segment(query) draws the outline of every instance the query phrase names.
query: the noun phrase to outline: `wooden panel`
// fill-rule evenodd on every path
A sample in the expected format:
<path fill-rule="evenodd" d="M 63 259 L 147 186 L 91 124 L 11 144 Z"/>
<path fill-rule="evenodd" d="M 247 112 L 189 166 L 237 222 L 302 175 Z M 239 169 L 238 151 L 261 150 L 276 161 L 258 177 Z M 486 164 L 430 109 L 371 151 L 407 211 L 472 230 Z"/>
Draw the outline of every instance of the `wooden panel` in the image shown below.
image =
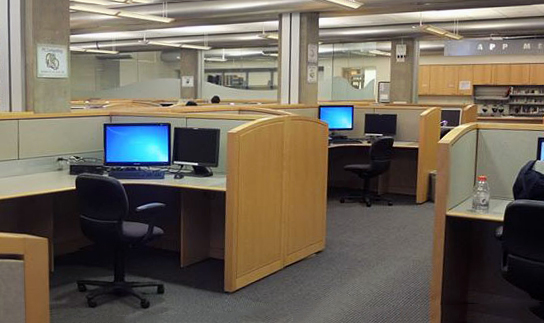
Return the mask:
<path fill-rule="evenodd" d="M 478 109 L 477 105 L 473 104 L 466 106 L 463 109 L 461 117 L 461 124 L 471 123 L 473 122 L 477 122 L 478 116 Z"/>
<path fill-rule="evenodd" d="M 493 65 L 474 65 L 473 68 L 474 81 L 474 85 L 492 85 L 493 83 Z"/>
<path fill-rule="evenodd" d="M 445 95 L 446 83 L 447 83 L 446 78 L 445 71 L 445 67 L 440 65 L 434 65 L 430 67 L 430 95 Z"/>
<path fill-rule="evenodd" d="M 445 81 L 444 88 L 442 94 L 447 95 L 455 95 L 457 94 L 458 84 L 458 70 L 457 66 L 453 65 L 454 66 L 445 66 L 444 69 L 444 75 Z"/>
<path fill-rule="evenodd" d="M 430 86 L 431 78 L 431 67 L 427 65 L 425 66 L 420 66 L 419 68 L 418 85 L 419 91 L 419 95 L 427 95 L 431 94 Z"/>
<path fill-rule="evenodd" d="M 19 120 L 19 136 L 20 140 L 19 153 L 19 159 L 71 154 L 89 152 L 103 151 L 103 124 L 110 121 L 110 117 L 83 117 L 77 118 L 40 119 Z"/>
<path fill-rule="evenodd" d="M 428 200 L 429 188 L 429 176 L 430 172 L 436 170 L 437 164 L 438 141 L 440 140 L 440 130 L 441 108 L 432 108 L 421 114 L 419 122 L 420 124 L 419 128 L 420 134 L 418 161 L 417 191 L 416 198 L 416 203 L 423 203 Z"/>
<path fill-rule="evenodd" d="M 493 84 L 496 85 L 510 85 L 511 83 L 511 66 L 508 64 L 496 64 L 498 65 L 493 65 Z"/>
<path fill-rule="evenodd" d="M 530 84 L 530 77 L 531 65 L 527 64 L 512 64 L 511 66 L 511 70 L 510 83 L 508 84 L 515 85 L 525 85 Z"/>
<path fill-rule="evenodd" d="M 24 235 L 0 233 L 0 254 L 22 255 L 24 260 L 25 280 L 25 309 L 26 323 L 50 323 L 49 295 L 49 271 L 48 260 L 47 239 Z"/>
<path fill-rule="evenodd" d="M 530 84 L 535 85 L 544 85 L 544 64 L 531 64 L 530 69 Z"/>
<path fill-rule="evenodd" d="M 302 118 L 291 118 L 286 127 L 285 165 L 283 190 L 284 196 L 284 236 L 286 261 L 285 265 L 292 263 L 308 256 L 324 248 L 326 231 L 327 185 L 328 135 L 327 126 L 319 121 Z"/>
<path fill-rule="evenodd" d="M 282 251 L 282 197 L 283 183 L 282 178 L 284 154 L 284 124 L 283 119 L 289 117 L 283 117 L 257 121 L 229 133 L 228 138 L 228 153 L 227 204 L 225 251 L 225 291 L 233 291 L 283 268 Z"/>
<path fill-rule="evenodd" d="M 0 121 L 0 138 L 2 138 L 0 141 L 0 160 L 14 160 L 18 158 L 18 121 L 12 120 L 14 121 Z"/>
<path fill-rule="evenodd" d="M 472 65 L 459 65 L 461 66 L 457 66 L 458 76 L 458 80 L 456 88 L 457 88 L 457 94 L 460 95 L 469 95 L 469 96 L 473 94 L 473 86 L 474 70 Z M 470 86 L 471 85 L 469 90 L 464 90 L 460 89 L 459 84 L 462 82 L 468 82 L 466 81 L 470 82 Z"/>

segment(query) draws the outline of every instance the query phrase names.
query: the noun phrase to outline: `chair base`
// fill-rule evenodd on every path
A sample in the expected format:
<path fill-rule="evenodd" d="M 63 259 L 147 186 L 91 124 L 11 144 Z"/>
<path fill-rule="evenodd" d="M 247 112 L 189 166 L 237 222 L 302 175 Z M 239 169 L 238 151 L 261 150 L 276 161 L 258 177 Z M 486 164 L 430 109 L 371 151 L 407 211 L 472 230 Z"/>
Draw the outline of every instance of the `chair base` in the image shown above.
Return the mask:
<path fill-rule="evenodd" d="M 373 203 L 374 202 L 383 201 L 387 203 L 387 205 L 392 206 L 393 204 L 392 200 L 383 197 L 379 195 L 363 194 L 359 194 L 355 195 L 353 194 L 351 195 L 345 196 L 340 198 L 340 203 L 353 202 L 365 203 L 367 207 L 371 207 Z"/>
<path fill-rule="evenodd" d="M 98 288 L 89 292 L 86 297 L 88 306 L 92 308 L 97 306 L 95 299 L 100 296 L 112 294 L 118 296 L 132 296 L 140 300 L 140 306 L 143 308 L 149 308 L 150 302 L 141 294 L 135 291 L 135 288 L 156 287 L 158 294 L 164 294 L 164 284 L 153 282 L 127 282 L 123 281 L 115 282 L 98 281 L 88 280 L 77 281 L 78 290 L 81 292 L 87 292 L 87 286 L 95 286 L 100 288 Z"/>

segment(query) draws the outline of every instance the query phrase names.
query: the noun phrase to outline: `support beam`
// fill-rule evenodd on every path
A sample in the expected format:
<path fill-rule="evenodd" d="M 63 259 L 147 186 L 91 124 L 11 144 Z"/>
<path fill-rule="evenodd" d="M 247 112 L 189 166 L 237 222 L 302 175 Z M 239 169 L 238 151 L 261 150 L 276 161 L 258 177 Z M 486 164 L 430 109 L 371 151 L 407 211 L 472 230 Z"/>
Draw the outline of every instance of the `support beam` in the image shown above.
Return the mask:
<path fill-rule="evenodd" d="M 418 103 L 418 73 L 420 52 L 419 47 L 419 41 L 411 39 L 409 40 L 392 41 L 391 73 L 391 82 L 390 91 L 391 102 L 395 102 Z M 396 52 L 405 45 L 406 47 L 406 51 L 404 60 L 397 57 L 403 53 Z"/>
<path fill-rule="evenodd" d="M 193 49 L 181 49 L 180 56 L 181 92 L 181 98 L 183 99 L 190 100 L 197 99 L 200 93 L 199 88 L 201 88 L 201 83 L 202 61 L 202 56 L 201 51 Z"/>

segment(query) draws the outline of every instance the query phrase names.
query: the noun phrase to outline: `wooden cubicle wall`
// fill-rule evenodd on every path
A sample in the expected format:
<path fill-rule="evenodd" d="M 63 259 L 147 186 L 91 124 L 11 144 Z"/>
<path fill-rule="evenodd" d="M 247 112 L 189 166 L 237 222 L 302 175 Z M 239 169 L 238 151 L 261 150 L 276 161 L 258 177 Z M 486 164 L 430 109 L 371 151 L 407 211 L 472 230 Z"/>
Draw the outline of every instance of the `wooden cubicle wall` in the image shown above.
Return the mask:
<path fill-rule="evenodd" d="M 429 188 L 430 173 L 436 170 L 437 165 L 438 147 L 438 142 L 440 139 L 440 127 L 435 125 L 440 124 L 441 118 L 441 108 L 432 108 L 427 110 L 426 110 L 420 115 L 419 130 L 419 141 L 417 182 L 416 201 L 420 203 L 426 202 L 429 195 L 430 186 Z"/>
<path fill-rule="evenodd" d="M 227 208 L 226 225 L 225 290 L 233 291 L 264 277 L 288 265 L 323 249 L 325 245 L 326 211 L 327 155 L 327 144 L 328 130 L 327 125 L 315 119 L 298 116 L 287 116 L 262 119 L 240 127 L 229 132 L 228 149 Z"/>
<path fill-rule="evenodd" d="M 6 285 L 2 284 L 2 280 L 10 278 L 5 271 L 6 276 L 0 277 L 0 286 L 6 287 L 6 290 L 0 289 L 0 321 L 5 322 L 50 323 L 49 295 L 49 273 L 47 243 L 47 239 L 18 234 L 0 233 L 0 259 L 4 256 L 13 259 L 21 261 L 23 269 L 22 281 L 11 276 L 12 283 L 18 283 L 22 284 L 19 289 L 15 286 L 10 287 L 9 282 L 5 281 Z M 5 293 L 16 291 L 23 291 L 23 295 L 6 295 Z M 2 268 L 2 261 L 0 260 L 0 273 L 3 273 Z"/>

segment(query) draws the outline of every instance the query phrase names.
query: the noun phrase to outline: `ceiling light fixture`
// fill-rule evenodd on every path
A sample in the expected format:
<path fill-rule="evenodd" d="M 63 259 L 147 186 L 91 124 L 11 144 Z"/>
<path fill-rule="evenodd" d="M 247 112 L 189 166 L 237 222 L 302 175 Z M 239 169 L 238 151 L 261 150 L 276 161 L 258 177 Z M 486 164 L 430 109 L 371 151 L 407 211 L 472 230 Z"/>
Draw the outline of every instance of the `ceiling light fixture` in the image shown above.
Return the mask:
<path fill-rule="evenodd" d="M 82 12 L 93 13 L 111 16 L 144 20 L 157 22 L 170 23 L 174 21 L 174 18 L 170 18 L 151 15 L 145 14 L 136 13 L 129 11 L 115 9 L 103 8 L 98 6 L 92 5 L 86 5 L 74 4 L 70 6 L 70 10 L 78 11 Z M 84 1 L 88 0 L 81 0 Z"/>
<path fill-rule="evenodd" d="M 391 53 L 389 52 L 387 52 L 379 50 L 370 50 L 369 53 L 375 55 L 380 56 L 384 56 L 391 57 Z"/>
<path fill-rule="evenodd" d="M 344 7 L 350 9 L 359 9 L 364 4 L 354 0 L 318 0 L 318 1 L 330 3 Z"/>
<path fill-rule="evenodd" d="M 179 44 L 166 42 L 149 40 L 142 40 L 141 43 L 144 43 L 148 45 L 152 45 L 169 47 L 180 48 L 185 48 L 203 50 L 211 50 L 212 48 L 208 46 L 204 46 L 187 44 Z"/>
<path fill-rule="evenodd" d="M 75 52 L 89 53 L 98 54 L 113 54 L 111 55 L 119 54 L 119 51 L 106 50 L 94 49 L 89 49 L 78 47 L 76 47 L 70 46 L 70 51 Z"/>
<path fill-rule="evenodd" d="M 258 37 L 265 39 L 275 40 L 279 40 L 279 34 L 277 33 L 261 33 L 263 34 L 259 34 Z"/>
<path fill-rule="evenodd" d="M 115 5 L 115 3 L 105 0 L 70 0 L 71 2 L 87 4 L 91 4 L 105 6 L 110 6 Z"/>
<path fill-rule="evenodd" d="M 463 36 L 456 33 L 451 32 L 439 27 L 431 25 L 420 25 L 419 28 L 421 31 L 441 37 L 446 38 L 457 40 L 460 40 L 464 38 Z"/>
<path fill-rule="evenodd" d="M 188 44 L 180 44 L 180 47 L 183 48 L 191 49 L 204 50 L 210 50 L 213 48 L 209 46 L 198 45 Z"/>
<path fill-rule="evenodd" d="M 153 3 L 153 0 L 110 0 L 112 1 L 120 3 L 133 4 L 149 4 Z"/>

